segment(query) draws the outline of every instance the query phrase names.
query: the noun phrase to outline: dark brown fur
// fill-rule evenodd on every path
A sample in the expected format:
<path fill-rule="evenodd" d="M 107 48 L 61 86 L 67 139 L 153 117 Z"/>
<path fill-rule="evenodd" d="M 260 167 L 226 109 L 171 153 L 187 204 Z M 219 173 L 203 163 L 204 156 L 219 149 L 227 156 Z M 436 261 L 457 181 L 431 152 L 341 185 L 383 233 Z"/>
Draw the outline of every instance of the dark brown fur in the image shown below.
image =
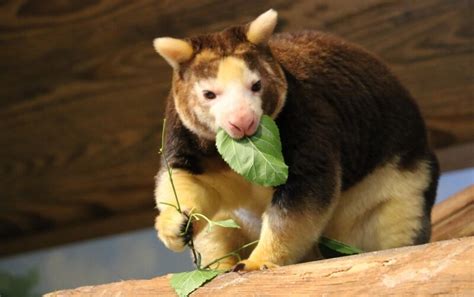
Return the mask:
<path fill-rule="evenodd" d="M 332 36 L 314 31 L 279 34 L 270 39 L 269 46 L 258 46 L 250 44 L 245 37 L 246 27 L 235 27 L 219 33 L 189 39 L 194 49 L 194 57 L 204 50 L 209 50 L 222 57 L 233 55 L 243 57 L 250 67 L 262 71 L 261 61 L 266 60 L 272 66 L 277 61 L 282 68 L 288 84 L 286 103 L 276 120 L 280 130 L 285 160 L 289 167 L 289 177 L 287 183 L 276 188 L 272 201 L 272 214 L 285 217 L 284 213 L 301 211 L 309 205 L 315 205 L 317 209 L 322 210 L 329 206 L 340 184 L 342 192 L 354 185 L 378 167 L 398 157 L 400 169 L 408 170 L 423 159 L 431 165 L 431 183 L 425 191 L 425 213 L 421 215 L 423 228 L 412 243 L 421 243 L 429 240 L 430 213 L 436 194 L 436 187 L 439 173 L 436 158 L 428 146 L 425 126 L 417 106 L 409 93 L 380 60 L 359 47 Z M 200 138 L 184 127 L 174 108 L 174 103 L 170 95 L 166 117 L 170 124 L 167 130 L 167 155 L 173 167 L 186 169 L 196 174 L 202 173 L 201 161 L 203 157 L 220 158 L 212 141 Z M 197 64 L 192 59 L 181 67 L 174 83 L 185 80 L 191 75 L 208 75 L 214 71 L 213 62 Z M 271 91 L 263 98 L 265 114 L 271 114 L 277 104 L 275 92 Z M 271 89 L 273 81 L 263 81 L 264 90 Z M 190 90 L 180 90 L 184 93 Z"/>

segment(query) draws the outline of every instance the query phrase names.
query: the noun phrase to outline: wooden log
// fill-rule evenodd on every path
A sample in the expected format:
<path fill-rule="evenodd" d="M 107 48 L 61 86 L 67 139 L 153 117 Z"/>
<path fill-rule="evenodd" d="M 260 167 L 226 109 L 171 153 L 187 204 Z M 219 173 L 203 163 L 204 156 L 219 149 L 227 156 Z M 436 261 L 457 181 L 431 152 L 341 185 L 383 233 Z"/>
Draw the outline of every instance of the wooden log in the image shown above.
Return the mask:
<path fill-rule="evenodd" d="M 447 295 L 466 296 L 474 294 L 473 270 L 474 236 L 438 242 L 417 246 L 368 253 L 352 256 L 288 266 L 270 270 L 243 274 L 233 273 L 224 274 L 196 291 L 192 296 L 350 296 L 378 296 L 385 295 L 410 296 Z M 140 280 L 126 281 L 104 285 L 83 287 L 50 293 L 47 297 L 78 296 L 162 296 L 175 295 L 169 284 L 169 275 L 148 280 Z"/>
<path fill-rule="evenodd" d="M 474 235 L 474 185 L 472 185 L 435 206 L 432 212 L 432 241 L 437 241 Z"/>

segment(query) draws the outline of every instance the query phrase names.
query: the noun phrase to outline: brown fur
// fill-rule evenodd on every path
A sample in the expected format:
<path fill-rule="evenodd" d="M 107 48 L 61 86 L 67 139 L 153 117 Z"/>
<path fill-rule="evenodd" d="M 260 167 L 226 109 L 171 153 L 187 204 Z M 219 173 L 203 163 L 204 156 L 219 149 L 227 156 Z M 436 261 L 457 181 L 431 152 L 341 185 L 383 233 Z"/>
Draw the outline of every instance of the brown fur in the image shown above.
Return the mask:
<path fill-rule="evenodd" d="M 428 146 L 425 126 L 414 100 L 380 60 L 359 47 L 327 34 L 312 31 L 279 34 L 272 37 L 268 43 L 253 44 L 245 38 L 249 25 L 229 28 L 217 33 L 186 39 L 193 48 L 193 56 L 175 71 L 166 116 L 169 122 L 166 141 L 166 154 L 173 168 L 187 171 L 176 190 L 189 197 L 187 208 L 196 208 L 212 217 L 233 217 L 247 227 L 228 238 L 223 231 L 207 237 L 199 228 L 194 234 L 206 259 L 219 257 L 246 241 L 259 237 L 260 241 L 247 260 L 242 262 L 239 268 L 249 270 L 288 264 L 311 259 L 314 253 L 314 245 L 320 235 L 325 233 L 368 250 L 389 248 L 429 241 L 430 214 L 436 192 L 438 169 L 437 160 Z M 289 168 L 288 183 L 269 190 L 258 190 L 236 175 L 223 163 L 214 146 L 214 133 L 207 124 L 197 120 L 195 113 L 200 107 L 192 94 L 191 86 L 197 79 L 216 76 L 220 59 L 229 56 L 243 59 L 249 67 L 261 73 L 263 90 L 262 103 L 264 113 L 274 117 L 280 130 L 284 156 Z M 262 217 L 260 235 L 245 231 L 252 229 L 250 219 L 240 216 L 238 209 L 245 209 L 257 218 Z M 158 184 L 158 192 L 168 182 L 161 174 Z M 156 197 L 159 203 L 171 195 L 165 191 Z M 221 164 L 216 171 L 215 167 L 209 167 L 209 159 Z M 176 243 L 176 238 L 170 236 L 173 245 L 184 245 L 184 241 Z M 161 226 L 158 232 L 166 232 L 167 226 Z M 235 263 L 235 259 L 226 262 L 227 267 Z M 163 207 L 162 211 L 172 211 Z M 183 223 L 178 220 L 174 225 Z"/>

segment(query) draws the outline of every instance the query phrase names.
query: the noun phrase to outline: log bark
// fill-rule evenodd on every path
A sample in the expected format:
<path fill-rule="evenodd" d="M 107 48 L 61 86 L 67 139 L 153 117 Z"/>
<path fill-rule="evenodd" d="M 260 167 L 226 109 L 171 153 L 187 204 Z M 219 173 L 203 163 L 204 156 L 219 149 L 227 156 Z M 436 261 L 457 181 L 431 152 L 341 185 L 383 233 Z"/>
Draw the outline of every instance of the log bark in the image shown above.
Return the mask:
<path fill-rule="evenodd" d="M 345 296 L 416 295 L 447 295 L 466 296 L 474 294 L 474 275 L 473 271 L 474 237 L 464 238 L 438 242 L 417 246 L 367 253 L 353 256 L 320 261 L 282 267 L 275 269 L 244 274 L 228 273 L 220 276 L 195 292 L 192 296 Z M 77 296 L 171 296 L 175 295 L 169 284 L 169 275 L 148 280 L 138 280 L 126 281 L 104 285 L 84 287 L 47 294 L 48 297 Z"/>
<path fill-rule="evenodd" d="M 294 265 L 271 270 L 244 274 L 230 273 L 220 276 L 195 292 L 192 296 L 232 296 L 236 295 L 269 296 L 321 296 L 347 296 L 362 295 L 366 296 L 391 295 L 474 295 L 474 271 L 473 267 L 474 251 L 474 237 L 466 237 L 474 235 L 474 186 L 470 186 L 434 207 L 432 214 L 432 241 L 449 240 L 422 245 L 369 253 L 354 256 Z M 132 280 L 96 286 L 89 286 L 49 293 L 47 297 L 104 296 L 174 296 L 175 294 L 169 283 L 170 275 L 147 280 Z M 461 239 L 452 238 L 465 237 Z"/>

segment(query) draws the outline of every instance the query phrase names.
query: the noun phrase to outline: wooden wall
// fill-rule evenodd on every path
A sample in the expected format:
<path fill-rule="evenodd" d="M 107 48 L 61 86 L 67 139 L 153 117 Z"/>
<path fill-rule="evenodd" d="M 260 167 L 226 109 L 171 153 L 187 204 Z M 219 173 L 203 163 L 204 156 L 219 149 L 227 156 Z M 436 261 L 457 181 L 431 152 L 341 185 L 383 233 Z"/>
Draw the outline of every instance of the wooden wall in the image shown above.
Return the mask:
<path fill-rule="evenodd" d="M 151 44 L 154 37 L 163 36 L 181 37 L 225 28 L 229 25 L 248 21 L 272 6 L 280 12 L 279 31 L 318 29 L 335 33 L 364 46 L 384 58 L 418 100 L 429 126 L 433 145 L 455 160 L 443 164 L 444 169 L 472 165 L 471 149 L 474 140 L 473 81 L 473 54 L 474 44 L 473 1 L 452 0 L 400 1 L 366 0 L 361 1 L 341 0 L 299 1 L 284 0 L 262 1 L 235 1 L 81 0 L 2 0 L 0 6 L 0 132 L 0 256 L 41 247 L 153 225 L 153 177 L 159 166 L 158 152 L 165 95 L 169 87 L 170 68 L 154 52 Z M 464 147 L 461 153 L 448 153 L 460 146 Z"/>

